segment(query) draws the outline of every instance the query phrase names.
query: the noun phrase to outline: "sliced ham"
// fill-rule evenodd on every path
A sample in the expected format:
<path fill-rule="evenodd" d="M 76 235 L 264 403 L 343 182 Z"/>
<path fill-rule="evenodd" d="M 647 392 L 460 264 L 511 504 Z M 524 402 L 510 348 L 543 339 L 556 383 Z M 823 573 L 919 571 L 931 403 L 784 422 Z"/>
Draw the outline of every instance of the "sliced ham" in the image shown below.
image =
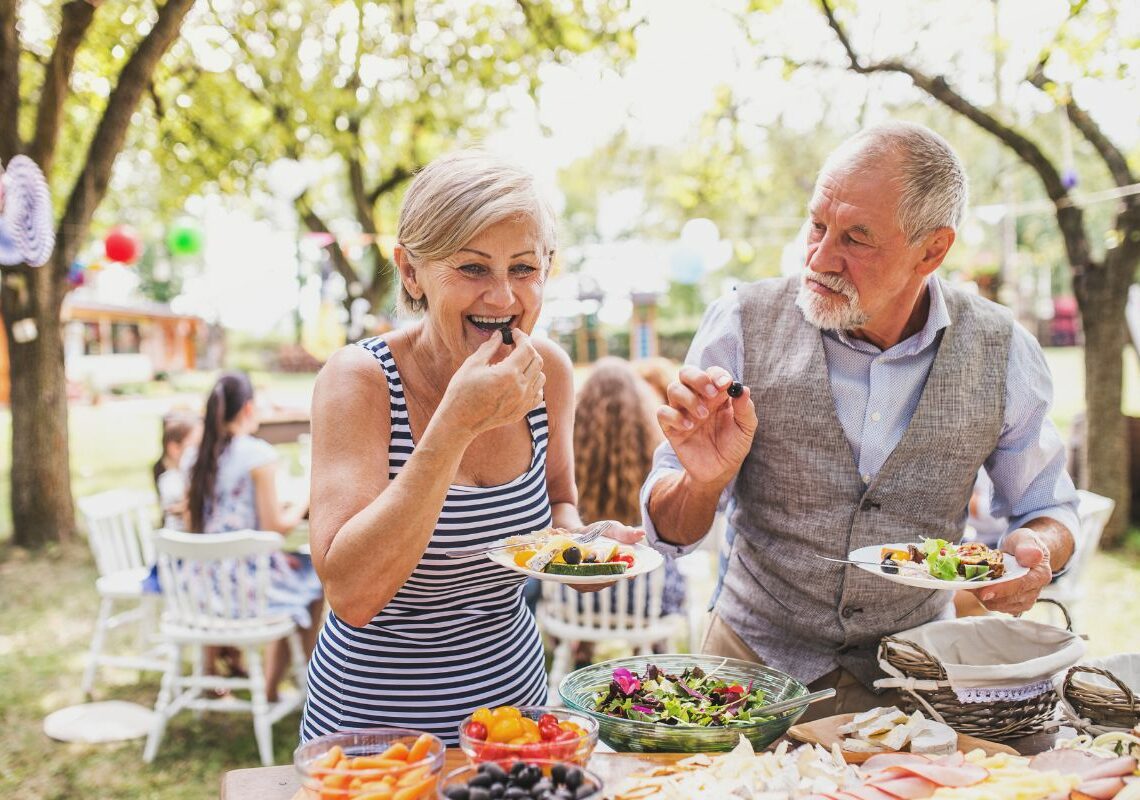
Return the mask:
<path fill-rule="evenodd" d="M 939 787 L 933 783 L 918 777 L 910 776 L 893 776 L 889 774 L 883 774 L 876 778 L 869 784 L 895 798 L 902 800 L 920 800 L 931 796 Z"/>
<path fill-rule="evenodd" d="M 950 767 L 956 767 L 961 766 L 966 763 L 965 755 L 960 751 L 955 752 L 937 759 L 935 763 L 939 765 Z"/>
<path fill-rule="evenodd" d="M 872 772 L 892 766 L 900 764 L 914 763 L 921 764 L 930 764 L 931 760 L 926 756 L 901 752 L 893 752 L 873 755 L 860 766 L 863 772 Z"/>
<path fill-rule="evenodd" d="M 845 790 L 845 793 L 852 796 L 858 800 L 898 800 L 895 796 L 872 784 L 868 784 L 863 786 Z"/>
<path fill-rule="evenodd" d="M 1070 795 L 1071 800 L 1110 800 L 1115 797 L 1117 793 L 1123 789 L 1125 785 L 1124 781 L 1118 777 L 1104 778 L 1082 782 Z"/>
<path fill-rule="evenodd" d="M 1121 778 L 1131 775 L 1137 769 L 1137 761 L 1135 757 L 1129 756 L 1098 758 L 1096 763 L 1090 762 L 1088 768 L 1078 773 L 1083 781 L 1091 781 L 1104 778 Z"/>
<path fill-rule="evenodd" d="M 955 767 L 951 767 L 929 762 L 925 764 L 906 763 L 894 765 L 885 769 L 886 772 L 902 772 L 919 777 L 931 782 L 940 787 L 951 787 L 955 788 L 969 786 L 979 783 L 987 778 L 989 774 L 987 770 L 976 765 L 967 763 Z"/>
<path fill-rule="evenodd" d="M 1084 775 L 1088 769 L 1093 768 L 1105 759 L 1084 750 L 1070 749 L 1055 749 L 1043 752 L 1033 756 L 1029 762 L 1029 767 L 1034 770 L 1046 772 L 1051 771 L 1063 774 L 1078 775 Z"/>

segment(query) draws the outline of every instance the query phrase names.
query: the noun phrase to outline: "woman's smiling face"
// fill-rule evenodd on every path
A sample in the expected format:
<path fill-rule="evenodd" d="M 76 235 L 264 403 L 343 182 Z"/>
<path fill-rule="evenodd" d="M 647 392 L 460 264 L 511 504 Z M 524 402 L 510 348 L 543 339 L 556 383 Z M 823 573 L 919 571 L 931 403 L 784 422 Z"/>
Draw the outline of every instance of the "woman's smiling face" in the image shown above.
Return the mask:
<path fill-rule="evenodd" d="M 529 334 L 533 329 L 539 315 L 547 270 L 546 261 L 537 250 L 536 226 L 528 218 L 505 220 L 490 226 L 474 237 L 450 257 L 424 264 L 415 269 L 415 281 L 427 302 L 427 321 L 434 335 L 446 349 L 464 358 L 504 327 L 520 328 Z"/>

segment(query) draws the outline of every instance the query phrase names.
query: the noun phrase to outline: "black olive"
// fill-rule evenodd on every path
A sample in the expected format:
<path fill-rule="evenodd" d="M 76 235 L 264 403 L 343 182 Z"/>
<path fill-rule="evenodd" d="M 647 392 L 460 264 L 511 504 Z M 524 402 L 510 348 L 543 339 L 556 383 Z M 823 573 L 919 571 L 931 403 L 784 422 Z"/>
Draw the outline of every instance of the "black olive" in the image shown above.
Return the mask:
<path fill-rule="evenodd" d="M 493 783 L 506 783 L 508 779 L 508 774 L 497 762 L 484 762 L 486 766 L 485 773 L 491 777 Z"/>
<path fill-rule="evenodd" d="M 451 800 L 470 800 L 469 795 L 469 791 L 467 786 L 460 785 L 458 786 L 451 786 L 444 790 L 444 795 Z"/>
<path fill-rule="evenodd" d="M 513 779 L 515 785 L 527 790 L 540 780 L 542 777 L 541 769 L 536 766 L 524 766 L 524 768 L 517 773 Z"/>
<path fill-rule="evenodd" d="M 506 789 L 505 784 L 498 782 L 496 782 L 489 787 L 489 793 L 492 800 L 498 800 L 504 796 Z"/>
<path fill-rule="evenodd" d="M 565 785 L 573 790 L 577 789 L 581 784 L 582 786 L 584 776 L 581 770 L 576 767 L 571 767 L 567 772 L 565 780 Z"/>
<path fill-rule="evenodd" d="M 505 800 L 522 800 L 525 798 L 530 798 L 530 794 L 525 788 L 515 785 L 508 788 L 503 796 Z"/>
<path fill-rule="evenodd" d="M 555 785 L 560 785 L 566 783 L 567 768 L 565 764 L 561 763 L 556 763 L 551 769 L 551 779 Z"/>
<path fill-rule="evenodd" d="M 582 552 L 577 546 L 572 546 L 563 551 L 562 556 L 565 563 L 571 565 L 580 563 L 582 559 Z"/>
<path fill-rule="evenodd" d="M 490 794 L 486 788 L 477 786 L 469 788 L 469 800 L 491 800 Z"/>
<path fill-rule="evenodd" d="M 743 393 L 743 383 L 733 381 L 729 386 L 727 390 L 728 395 L 733 398 L 740 397 Z"/>
<path fill-rule="evenodd" d="M 468 786 L 474 788 L 488 789 L 495 782 L 492 776 L 488 772 L 480 770 L 480 773 L 471 778 L 468 782 Z"/>
<path fill-rule="evenodd" d="M 887 574 L 898 574 L 899 570 L 899 566 L 897 562 L 889 557 L 886 557 L 881 563 L 881 571 Z"/>
<path fill-rule="evenodd" d="M 515 761 L 509 772 L 510 777 L 517 778 L 520 774 L 526 770 L 528 765 L 522 761 Z"/>
<path fill-rule="evenodd" d="M 574 796 L 575 796 L 576 800 L 582 800 L 591 796 L 596 791 L 596 787 L 590 784 L 584 784 L 578 788 Z"/>
<path fill-rule="evenodd" d="M 545 794 L 549 793 L 553 788 L 551 783 L 548 779 L 543 778 L 531 787 L 531 796 L 535 798 L 541 797 Z"/>

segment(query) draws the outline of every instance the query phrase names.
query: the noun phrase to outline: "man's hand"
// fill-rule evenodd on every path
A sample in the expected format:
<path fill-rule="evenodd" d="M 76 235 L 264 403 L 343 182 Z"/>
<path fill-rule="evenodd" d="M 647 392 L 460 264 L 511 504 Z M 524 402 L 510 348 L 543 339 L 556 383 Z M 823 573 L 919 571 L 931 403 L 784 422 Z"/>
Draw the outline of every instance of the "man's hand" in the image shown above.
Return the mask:
<path fill-rule="evenodd" d="M 988 610 L 1004 612 L 1018 616 L 1033 606 L 1042 588 L 1050 583 L 1052 576 L 1049 548 L 1035 531 L 1027 528 L 1019 528 L 1007 535 L 1002 545 L 1002 550 L 1014 555 L 1020 565 L 1029 567 L 1029 571 L 1021 578 L 994 586 L 970 590 L 985 606 Z"/>
<path fill-rule="evenodd" d="M 747 387 L 735 399 L 726 392 L 734 380 L 728 372 L 718 366 L 703 370 L 687 365 L 681 369 L 677 379 L 667 388 L 668 404 L 658 408 L 657 417 L 662 430 L 689 476 L 697 482 L 726 484 L 736 474 L 749 451 L 757 425 L 757 416 Z"/>

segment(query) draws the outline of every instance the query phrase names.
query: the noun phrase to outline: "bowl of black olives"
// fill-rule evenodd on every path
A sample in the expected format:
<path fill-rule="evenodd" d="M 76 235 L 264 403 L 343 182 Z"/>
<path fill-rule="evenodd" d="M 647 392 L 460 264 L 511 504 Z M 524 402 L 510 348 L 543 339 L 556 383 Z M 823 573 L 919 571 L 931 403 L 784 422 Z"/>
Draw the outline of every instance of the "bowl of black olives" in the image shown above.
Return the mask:
<path fill-rule="evenodd" d="M 601 800 L 603 784 L 597 775 L 574 764 L 563 762 L 529 760 L 510 763 L 488 761 L 458 769 L 445 776 L 439 786 L 439 799 L 449 800 Z"/>

